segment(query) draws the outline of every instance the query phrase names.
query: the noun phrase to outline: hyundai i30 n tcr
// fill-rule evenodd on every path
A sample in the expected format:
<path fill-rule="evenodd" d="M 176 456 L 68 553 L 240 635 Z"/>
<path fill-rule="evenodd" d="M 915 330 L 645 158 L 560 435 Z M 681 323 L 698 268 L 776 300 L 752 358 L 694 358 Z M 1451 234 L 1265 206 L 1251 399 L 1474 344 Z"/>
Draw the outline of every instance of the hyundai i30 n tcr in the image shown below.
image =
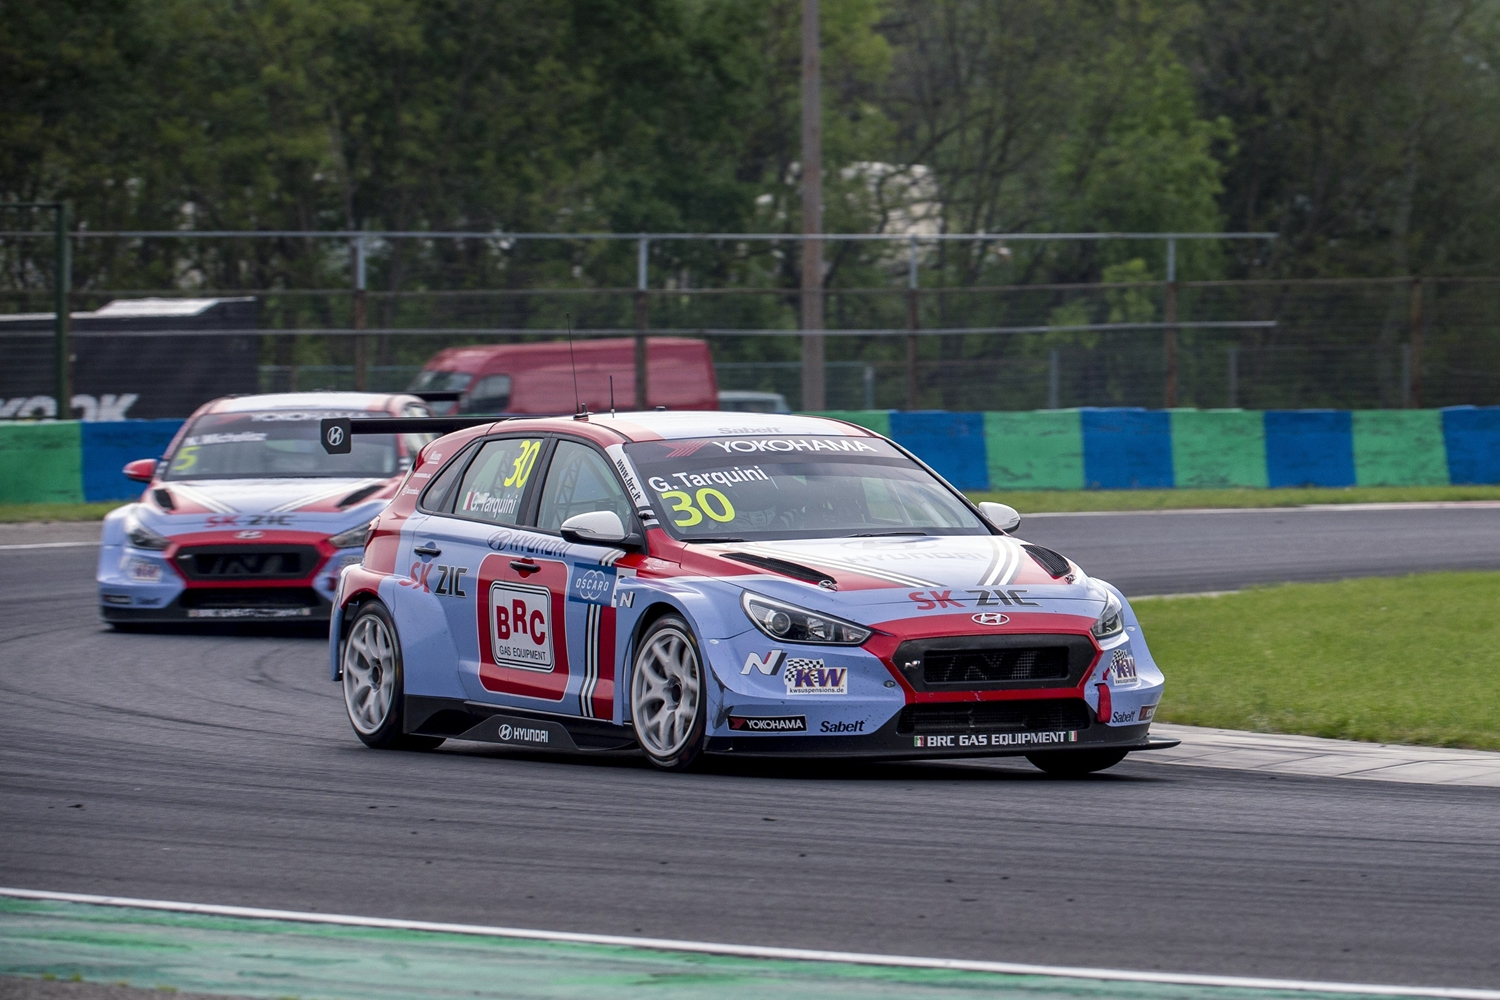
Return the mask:
<path fill-rule="evenodd" d="M 104 620 L 121 625 L 144 622 L 328 618 L 340 568 L 360 559 L 369 522 L 390 499 L 417 451 L 430 438 L 396 434 L 363 435 L 348 454 L 330 455 L 318 444 L 320 420 L 331 417 L 422 416 L 429 411 L 415 396 L 361 393 L 295 393 L 224 398 L 205 404 L 187 420 L 160 460 L 144 459 L 127 466 L 126 474 L 148 483 L 139 501 L 112 511 L 105 520 L 96 578 Z"/>
<path fill-rule="evenodd" d="M 398 495 L 376 520 L 361 561 L 344 569 L 334 602 L 330 663 L 358 737 L 370 746 L 423 748 L 451 738 L 565 752 L 639 749 L 660 768 L 686 768 L 706 754 L 915 758 L 1022 754 L 1048 772 L 1083 773 L 1111 766 L 1130 752 L 1173 744 L 1147 736 L 1164 684 L 1126 599 L 1063 555 L 1012 536 L 1019 515 L 1001 504 L 974 505 L 901 447 L 863 428 L 834 420 L 781 414 L 652 412 L 566 419 L 518 419 L 470 427 L 427 444 Z M 325 422 L 331 438 L 361 440 L 357 420 Z"/>

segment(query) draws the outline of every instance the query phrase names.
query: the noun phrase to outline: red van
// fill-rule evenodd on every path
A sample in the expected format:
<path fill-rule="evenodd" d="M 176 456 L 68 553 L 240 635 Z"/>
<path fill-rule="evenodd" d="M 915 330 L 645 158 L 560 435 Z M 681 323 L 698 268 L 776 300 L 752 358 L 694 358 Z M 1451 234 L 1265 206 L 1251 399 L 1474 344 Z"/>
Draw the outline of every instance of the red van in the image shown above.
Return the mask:
<path fill-rule="evenodd" d="M 446 348 L 429 360 L 409 388 L 428 400 L 438 414 L 459 413 L 565 414 L 574 411 L 574 364 L 576 368 L 578 400 L 593 413 L 610 409 L 612 376 L 615 407 L 622 410 L 635 410 L 635 341 L 631 338 L 574 341 L 571 358 L 567 341 Z M 648 408 L 662 406 L 674 410 L 718 410 L 717 381 L 708 344 L 702 340 L 651 336 L 647 338 Z"/>

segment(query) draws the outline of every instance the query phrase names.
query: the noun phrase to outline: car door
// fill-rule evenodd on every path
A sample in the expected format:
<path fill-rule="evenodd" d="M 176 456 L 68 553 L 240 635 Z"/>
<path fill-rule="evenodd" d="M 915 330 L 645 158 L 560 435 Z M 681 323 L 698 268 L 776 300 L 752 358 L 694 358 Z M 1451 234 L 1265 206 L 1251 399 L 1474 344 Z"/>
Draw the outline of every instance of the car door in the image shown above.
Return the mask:
<path fill-rule="evenodd" d="M 464 465 L 455 485 L 430 498 L 404 534 L 410 539 L 412 571 L 400 585 L 422 591 L 440 606 L 455 653 L 460 684 L 469 699 L 504 704 L 527 704 L 526 698 L 554 704 L 563 698 L 568 678 L 567 660 L 554 655 L 549 622 L 562 616 L 538 590 L 539 581 L 527 581 L 522 573 L 509 567 L 511 547 L 527 533 L 519 527 L 530 515 L 539 466 L 551 441 L 541 434 L 489 438 L 479 443 Z M 520 614 L 525 633 L 512 636 L 511 614 Z M 502 628 L 497 640 L 495 607 L 503 608 Z M 525 609 L 517 612 L 511 598 L 519 598 Z M 511 641 L 525 638 L 525 648 Z M 432 492 L 437 494 L 440 483 L 434 482 Z"/>
<path fill-rule="evenodd" d="M 579 683 L 567 700 L 567 710 L 589 719 L 615 720 L 616 672 L 616 613 L 613 600 L 617 575 L 616 561 L 626 553 L 614 547 L 562 542 L 560 526 L 575 514 L 605 510 L 616 513 L 627 530 L 640 531 L 631 503 L 605 455 L 586 442 L 560 437 L 552 451 L 536 509 L 536 533 L 557 547 L 559 568 L 567 573 L 563 617 L 570 662 L 579 664 Z"/>

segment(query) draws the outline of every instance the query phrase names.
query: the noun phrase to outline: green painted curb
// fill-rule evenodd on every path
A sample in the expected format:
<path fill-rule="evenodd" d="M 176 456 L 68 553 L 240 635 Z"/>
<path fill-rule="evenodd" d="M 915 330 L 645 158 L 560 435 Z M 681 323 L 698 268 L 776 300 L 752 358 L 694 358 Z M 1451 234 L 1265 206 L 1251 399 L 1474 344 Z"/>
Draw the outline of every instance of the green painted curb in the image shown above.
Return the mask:
<path fill-rule="evenodd" d="M 525 1000 L 592 1000 L 599 997 L 740 1000 L 770 996 L 838 1000 L 970 1000 L 978 996 L 1038 1000 L 1322 1000 L 1360 995 L 1160 984 L 716 956 L 664 950 L 206 916 L 84 904 L 0 899 L 0 974 L 69 978 L 247 997 L 310 1000 L 374 1000 L 519 998 Z"/>
<path fill-rule="evenodd" d="M 1085 485 L 1082 426 L 1078 410 L 987 412 L 983 413 L 990 489 L 1061 490 L 1081 490 Z"/>
<path fill-rule="evenodd" d="M 1356 485 L 1365 486 L 1450 485 L 1441 411 L 1435 410 L 1375 410 L 1352 412 L 1353 445 Z"/>
<path fill-rule="evenodd" d="M 1175 487 L 1180 488 L 1266 488 L 1268 484 L 1263 413 L 1258 411 L 1220 410 L 1197 411 L 1175 410 L 1170 413 Z"/>
<path fill-rule="evenodd" d="M 82 449 L 80 424 L 74 420 L 65 422 L 0 424 L 0 468 L 5 471 L 0 477 L 0 503 L 80 503 L 84 501 L 82 485 Z"/>

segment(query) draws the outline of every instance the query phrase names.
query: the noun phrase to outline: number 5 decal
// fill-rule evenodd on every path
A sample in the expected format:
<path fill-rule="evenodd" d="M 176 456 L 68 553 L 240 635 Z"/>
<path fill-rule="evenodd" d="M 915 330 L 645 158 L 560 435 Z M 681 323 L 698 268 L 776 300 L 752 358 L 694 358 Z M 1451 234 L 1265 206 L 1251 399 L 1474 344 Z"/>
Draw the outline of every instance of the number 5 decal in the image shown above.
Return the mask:
<path fill-rule="evenodd" d="M 197 459 L 196 452 L 200 446 L 194 445 L 180 447 L 172 464 L 172 472 L 184 472 L 195 466 Z"/>

